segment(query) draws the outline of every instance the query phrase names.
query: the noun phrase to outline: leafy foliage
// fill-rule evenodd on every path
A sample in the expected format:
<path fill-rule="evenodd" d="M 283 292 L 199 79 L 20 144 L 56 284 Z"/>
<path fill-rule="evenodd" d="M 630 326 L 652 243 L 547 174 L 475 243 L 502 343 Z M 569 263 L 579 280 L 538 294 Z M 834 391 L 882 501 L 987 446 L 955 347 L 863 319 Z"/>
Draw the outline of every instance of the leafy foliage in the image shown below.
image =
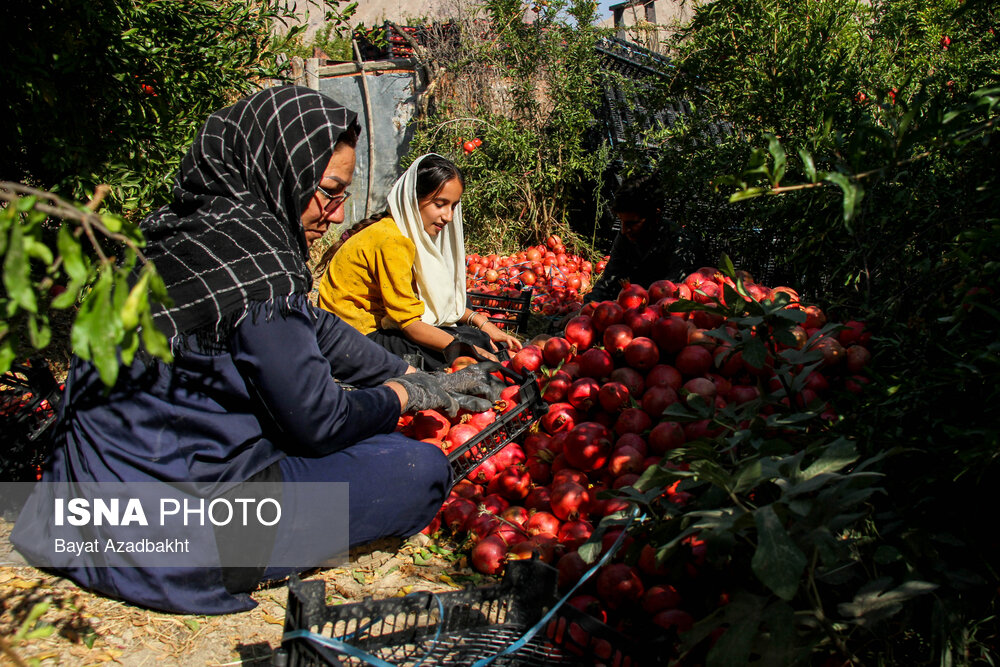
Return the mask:
<path fill-rule="evenodd" d="M 596 114 L 600 99 L 598 57 L 593 47 L 601 32 L 593 26 L 597 4 L 587 0 L 559 1 L 540 6 L 533 23 L 522 22 L 523 4 L 509 0 L 487 0 L 481 4 L 481 14 L 462 24 L 462 38 L 457 46 L 445 39 L 430 49 L 441 71 L 434 96 L 430 115 L 420 119 L 411 149 L 412 157 L 431 150 L 455 158 L 467 175 L 467 191 L 463 199 L 470 245 L 485 251 L 516 247 L 558 232 L 568 240 L 575 237 L 569 223 L 580 196 L 593 197 L 609 158 L 608 148 L 593 140 L 598 128 Z M 463 141 L 478 136 L 483 145 L 467 156 L 461 156 Z"/>

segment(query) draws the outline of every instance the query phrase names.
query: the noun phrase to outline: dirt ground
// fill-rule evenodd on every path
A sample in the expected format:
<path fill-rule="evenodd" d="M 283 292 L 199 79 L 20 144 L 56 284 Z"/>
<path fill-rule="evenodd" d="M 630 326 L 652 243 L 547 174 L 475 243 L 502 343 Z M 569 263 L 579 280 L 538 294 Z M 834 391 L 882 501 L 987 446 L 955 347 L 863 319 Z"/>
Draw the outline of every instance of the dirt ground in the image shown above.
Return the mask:
<path fill-rule="evenodd" d="M 0 651 L 0 665 L 98 665 L 110 663 L 132 666 L 159 665 L 164 667 L 202 665 L 217 667 L 244 665 L 270 665 L 274 651 L 280 646 L 288 591 L 284 583 L 253 592 L 252 596 L 259 606 L 249 612 L 222 616 L 181 615 L 153 612 L 82 590 L 72 582 L 26 566 L 0 566 L 0 639 L 9 646 Z M 364 599 L 400 596 L 418 590 L 438 592 L 494 582 L 468 568 L 466 558 L 420 534 L 409 540 L 385 540 L 352 551 L 346 566 L 304 573 L 302 579 L 325 581 L 328 605 Z M 0 518 L 0 563 L 14 559 L 8 537 L 13 524 Z M 36 621 L 31 619 L 32 610 L 41 611 L 40 602 L 49 605 Z"/>

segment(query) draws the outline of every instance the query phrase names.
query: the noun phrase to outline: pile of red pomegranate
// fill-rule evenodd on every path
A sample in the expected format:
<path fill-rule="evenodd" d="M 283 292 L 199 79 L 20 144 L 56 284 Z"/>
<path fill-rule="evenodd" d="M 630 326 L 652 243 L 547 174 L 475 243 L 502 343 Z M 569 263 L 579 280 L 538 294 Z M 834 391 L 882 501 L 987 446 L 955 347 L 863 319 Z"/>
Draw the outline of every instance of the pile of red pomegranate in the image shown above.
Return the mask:
<path fill-rule="evenodd" d="M 597 262 L 596 267 L 580 256 L 568 252 L 558 235 L 552 235 L 542 244 L 528 248 L 508 256 L 467 254 L 467 289 L 476 292 L 509 297 L 517 295 L 523 287 L 532 287 L 534 291 L 531 304 L 532 311 L 546 315 L 566 314 L 579 308 L 582 301 L 581 292 L 585 293 L 589 289 L 592 279 L 602 272 L 607 259 Z"/>
<path fill-rule="evenodd" d="M 673 312 L 670 306 L 681 299 L 712 305 L 733 297 L 734 281 L 712 268 L 702 268 L 678 284 L 664 280 L 649 286 L 626 285 L 615 301 L 588 304 L 558 337 L 539 337 L 523 348 L 509 363 L 516 372 L 536 372 L 548 410 L 530 434 L 486 460 L 455 486 L 428 533 L 443 529 L 469 541 L 471 565 L 481 573 L 499 574 L 509 560 L 536 556 L 556 566 L 563 591 L 575 584 L 589 567 L 578 551 L 604 516 L 629 510 L 629 502 L 599 492 L 630 487 L 649 466 L 668 465 L 663 455 L 694 440 L 715 438 L 722 430 L 710 420 L 672 421 L 663 414 L 674 403 L 686 404 L 695 396 L 716 410 L 757 400 L 764 415 L 776 402 L 758 401 L 764 395 L 788 390 L 772 369 L 770 351 L 762 364 L 750 364 L 711 330 L 722 330 L 735 339 L 738 328 L 719 314 L 703 310 Z M 692 569 L 681 575 L 661 569 L 651 545 L 642 546 L 637 562 L 625 562 L 622 548 L 568 603 L 620 628 L 638 616 L 661 627 L 682 630 L 692 627 L 684 580 L 704 557 L 704 544 L 694 537 L 686 539 Z M 780 400 L 791 408 L 808 406 L 829 421 L 838 417 L 829 399 L 837 391 L 861 391 L 870 354 L 866 346 L 871 336 L 863 323 L 853 321 L 831 328 L 819 307 L 800 305 L 798 295 L 788 287 L 767 288 L 742 275 L 746 297 L 764 303 L 783 291 L 791 299 L 787 308 L 804 311 L 803 325 L 792 327 L 785 348 L 820 350 L 822 357 L 795 393 Z M 450 422 L 439 415 L 417 413 L 406 426 L 413 437 L 435 442 L 449 452 L 497 417 L 485 412 Z M 675 485 L 663 490 L 664 498 L 683 507 L 691 497 Z M 510 409 L 518 388 L 509 387 L 494 413 Z M 606 551 L 622 531 L 621 527 L 604 532 L 601 548 Z"/>

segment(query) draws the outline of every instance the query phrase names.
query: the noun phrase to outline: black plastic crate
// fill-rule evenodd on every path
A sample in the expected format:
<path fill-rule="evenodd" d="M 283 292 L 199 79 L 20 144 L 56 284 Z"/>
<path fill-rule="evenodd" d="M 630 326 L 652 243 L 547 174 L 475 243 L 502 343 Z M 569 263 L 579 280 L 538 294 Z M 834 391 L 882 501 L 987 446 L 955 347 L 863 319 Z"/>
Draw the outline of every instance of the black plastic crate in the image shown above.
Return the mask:
<path fill-rule="evenodd" d="M 364 656 L 349 654 L 357 649 L 392 665 L 471 665 L 477 661 L 497 655 L 519 640 L 550 611 L 556 600 L 557 570 L 538 560 L 511 561 L 500 584 L 445 593 L 414 593 L 405 597 L 326 606 L 324 582 L 303 582 L 293 576 L 290 580 L 282 646 L 273 660 L 276 666 L 317 667 L 329 665 L 369 665 Z M 563 604 L 537 633 L 516 650 L 497 658 L 492 665 L 531 666 L 609 664 L 623 667 L 653 664 L 651 654 L 641 655 L 635 642 L 626 641 L 621 635 L 592 617 Z M 325 646 L 315 635 L 341 641 L 345 646 Z M 303 630 L 314 634 L 308 638 L 295 635 Z"/>
<path fill-rule="evenodd" d="M 0 450 L 0 482 L 22 482 L 35 481 L 40 470 L 53 448 L 52 427 L 56 419 L 61 393 L 59 385 L 46 362 L 39 358 L 15 365 L 6 373 L 0 376 L 0 430 L 3 434 L 3 446 Z"/>
<path fill-rule="evenodd" d="M 527 287 L 518 291 L 510 290 L 506 293 L 494 294 L 472 291 L 467 291 L 467 306 L 474 311 L 486 314 L 490 321 L 503 330 L 509 333 L 518 333 L 525 329 L 530 311 L 530 305 L 533 292 L 533 288 Z"/>
<path fill-rule="evenodd" d="M 528 373 L 523 377 L 504 367 L 501 371 L 508 377 L 513 378 L 519 385 L 519 403 L 510 411 L 498 416 L 497 420 L 448 454 L 453 472 L 453 485 L 465 478 L 483 461 L 496 453 L 508 444 L 515 441 L 531 427 L 548 409 L 541 397 L 541 392 L 534 374 Z"/>

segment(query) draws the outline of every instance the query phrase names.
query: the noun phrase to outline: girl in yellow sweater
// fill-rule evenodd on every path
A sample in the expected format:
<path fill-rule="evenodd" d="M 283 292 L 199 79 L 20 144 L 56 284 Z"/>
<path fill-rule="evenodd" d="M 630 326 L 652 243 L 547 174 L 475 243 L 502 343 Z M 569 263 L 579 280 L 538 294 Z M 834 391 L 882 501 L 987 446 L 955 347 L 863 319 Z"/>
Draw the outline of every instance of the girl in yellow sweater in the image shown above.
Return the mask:
<path fill-rule="evenodd" d="M 319 283 L 319 305 L 338 316 L 397 355 L 412 361 L 418 355 L 425 369 L 432 370 L 444 365 L 444 349 L 456 340 L 475 345 L 479 354 L 491 359 L 501 342 L 516 352 L 522 343 L 489 322 L 486 316 L 466 308 L 464 238 L 460 200 L 464 189 L 464 178 L 456 165 L 437 153 L 419 157 L 395 183 L 388 196 L 389 210 L 354 226 L 342 239 L 328 250 L 321 263 L 329 262 Z"/>

